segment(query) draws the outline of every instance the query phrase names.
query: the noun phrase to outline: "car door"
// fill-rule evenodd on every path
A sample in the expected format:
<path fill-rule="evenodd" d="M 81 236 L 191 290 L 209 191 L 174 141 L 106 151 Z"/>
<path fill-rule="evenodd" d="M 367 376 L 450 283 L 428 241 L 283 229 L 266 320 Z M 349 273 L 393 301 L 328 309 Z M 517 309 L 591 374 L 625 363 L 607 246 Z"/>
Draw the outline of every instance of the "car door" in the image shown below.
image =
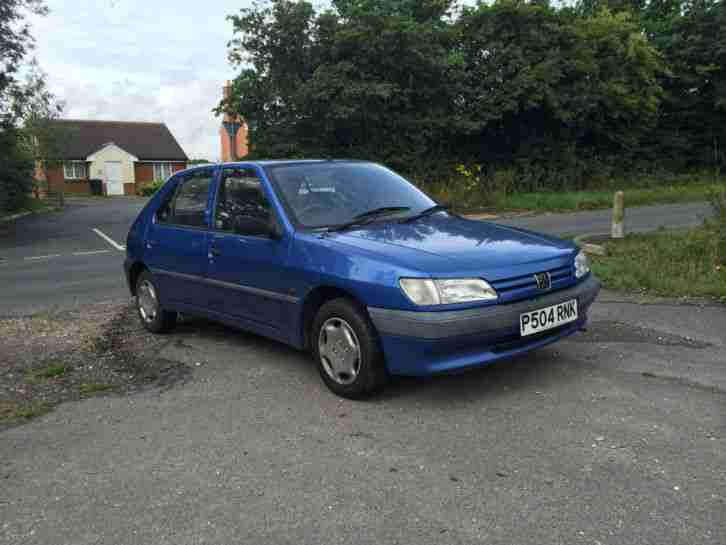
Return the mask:
<path fill-rule="evenodd" d="M 263 183 L 256 168 L 228 167 L 222 169 L 217 186 L 213 219 L 213 232 L 209 240 L 208 265 L 207 274 L 209 283 L 215 288 L 215 304 L 227 315 L 242 319 L 265 329 L 267 333 L 284 337 L 280 332 L 286 307 L 296 300 L 286 291 L 286 265 L 291 239 L 282 230 Z"/>
<path fill-rule="evenodd" d="M 179 175 L 174 188 L 163 198 L 146 233 L 145 261 L 159 281 L 160 296 L 166 304 L 180 303 L 202 308 L 206 306 L 205 300 L 206 294 L 204 282 L 207 266 L 208 241 L 210 236 L 210 206 L 215 168 L 206 168 Z"/>

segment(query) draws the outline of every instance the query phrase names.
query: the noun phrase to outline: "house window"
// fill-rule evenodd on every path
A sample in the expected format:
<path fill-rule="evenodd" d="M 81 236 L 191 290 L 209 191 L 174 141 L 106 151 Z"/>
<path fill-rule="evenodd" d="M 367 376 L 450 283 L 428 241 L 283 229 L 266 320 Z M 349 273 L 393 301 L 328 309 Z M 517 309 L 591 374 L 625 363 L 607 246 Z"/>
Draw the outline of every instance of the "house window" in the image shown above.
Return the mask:
<path fill-rule="evenodd" d="M 64 162 L 63 166 L 64 168 L 64 178 L 67 180 L 71 180 L 88 179 L 88 167 L 86 162 L 82 161 L 71 161 L 69 162 Z"/>
<path fill-rule="evenodd" d="M 172 167 L 172 163 L 164 162 L 153 163 L 154 181 L 164 181 L 172 175 L 173 171 Z"/>

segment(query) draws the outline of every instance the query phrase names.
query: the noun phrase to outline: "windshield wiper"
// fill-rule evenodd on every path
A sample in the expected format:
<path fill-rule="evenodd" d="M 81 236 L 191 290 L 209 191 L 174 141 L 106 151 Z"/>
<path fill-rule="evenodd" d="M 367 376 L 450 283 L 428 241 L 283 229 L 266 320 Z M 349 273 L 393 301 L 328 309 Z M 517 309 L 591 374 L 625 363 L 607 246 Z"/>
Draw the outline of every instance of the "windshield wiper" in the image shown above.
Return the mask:
<path fill-rule="evenodd" d="M 404 206 L 389 206 L 385 207 L 381 207 L 364 212 L 353 217 L 351 221 L 339 225 L 333 226 L 328 228 L 328 231 L 342 231 L 355 226 L 364 225 L 379 217 L 410 210 L 410 207 Z"/>
<path fill-rule="evenodd" d="M 450 206 L 446 205 L 437 204 L 426 209 L 412 216 L 403 219 L 400 223 L 407 223 L 415 221 L 422 218 L 433 214 L 437 212 L 449 210 Z"/>

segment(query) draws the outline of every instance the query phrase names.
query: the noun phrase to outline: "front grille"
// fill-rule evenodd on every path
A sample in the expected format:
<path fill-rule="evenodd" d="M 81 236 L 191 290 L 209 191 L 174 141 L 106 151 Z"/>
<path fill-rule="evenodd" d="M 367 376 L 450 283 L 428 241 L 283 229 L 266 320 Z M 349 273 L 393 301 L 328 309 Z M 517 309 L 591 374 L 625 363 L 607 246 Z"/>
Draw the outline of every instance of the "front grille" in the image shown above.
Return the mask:
<path fill-rule="evenodd" d="M 529 297 L 535 294 L 546 293 L 538 288 L 535 277 L 535 273 L 546 272 L 550 274 L 551 280 L 551 289 L 546 291 L 554 291 L 570 286 L 575 280 L 575 271 L 574 266 L 570 265 L 548 270 L 538 271 L 525 275 L 489 282 L 498 293 L 500 302 L 510 302 Z"/>

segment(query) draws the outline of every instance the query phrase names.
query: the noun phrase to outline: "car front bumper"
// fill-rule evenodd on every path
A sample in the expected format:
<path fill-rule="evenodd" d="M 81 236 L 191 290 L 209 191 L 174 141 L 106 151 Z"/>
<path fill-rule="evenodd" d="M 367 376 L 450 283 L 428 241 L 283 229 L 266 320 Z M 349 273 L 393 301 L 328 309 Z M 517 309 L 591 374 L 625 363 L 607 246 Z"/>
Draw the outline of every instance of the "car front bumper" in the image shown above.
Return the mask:
<path fill-rule="evenodd" d="M 368 311 L 381 339 L 389 372 L 393 374 L 410 375 L 424 375 L 457 370 L 490 363 L 544 346 L 576 332 L 585 326 L 587 319 L 587 311 L 600 290 L 600 282 L 590 273 L 586 278 L 573 286 L 535 298 L 508 304 L 453 311 L 427 312 L 406 311 L 369 307 Z M 528 337 L 520 337 L 520 314 L 553 305 L 576 298 L 578 302 L 578 321 Z"/>

